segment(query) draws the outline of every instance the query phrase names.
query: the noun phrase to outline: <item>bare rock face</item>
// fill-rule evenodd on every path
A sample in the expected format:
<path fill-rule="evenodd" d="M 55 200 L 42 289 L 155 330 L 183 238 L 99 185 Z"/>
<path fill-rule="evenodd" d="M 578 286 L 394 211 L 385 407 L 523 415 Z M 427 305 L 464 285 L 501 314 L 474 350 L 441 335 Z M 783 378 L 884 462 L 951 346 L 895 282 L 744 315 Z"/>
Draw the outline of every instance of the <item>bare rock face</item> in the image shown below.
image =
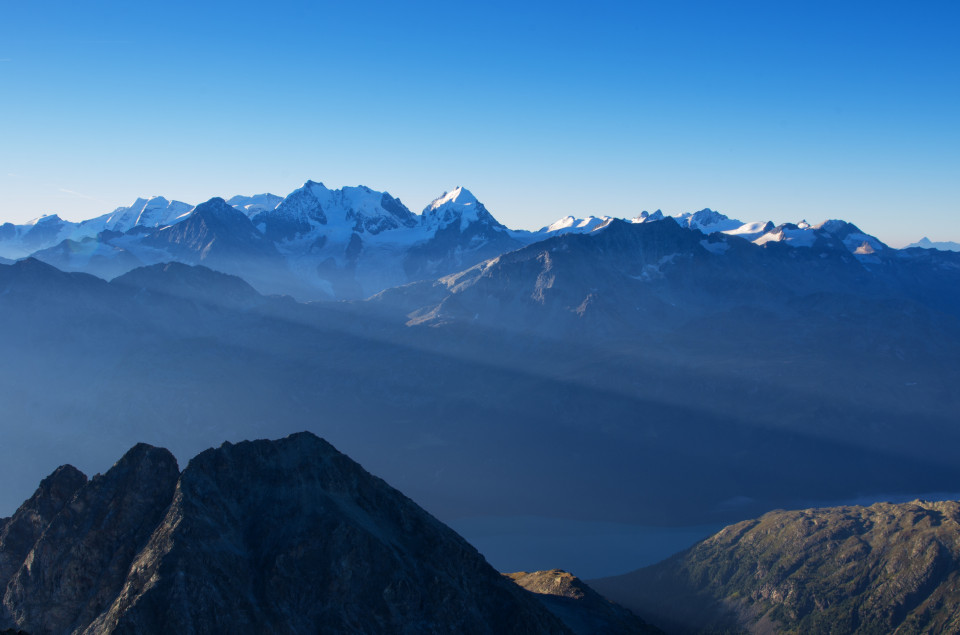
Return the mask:
<path fill-rule="evenodd" d="M 110 604 L 123 585 L 134 557 L 147 541 L 169 504 L 179 473 L 175 458 L 167 451 L 139 443 L 105 474 L 94 478 L 81 487 L 44 529 L 6 586 L 3 602 L 5 621 L 32 633 L 67 633 L 86 625 Z"/>
<path fill-rule="evenodd" d="M 42 481 L 33 496 L 22 505 L 11 518 L 0 520 L 0 594 L 22 563 L 24 559 L 54 517 L 73 496 L 87 481 L 87 477 L 71 465 L 63 465 Z"/>
<path fill-rule="evenodd" d="M 575 576 L 565 571 L 555 569 L 546 571 L 510 573 L 504 575 L 533 594 L 555 615 L 561 619 L 576 635 L 617 635 L 662 633 L 658 629 L 647 624 L 629 611 L 604 598 Z"/>
<path fill-rule="evenodd" d="M 182 475 L 167 515 L 133 565 L 129 579 L 113 605 L 87 631 L 93 633 L 187 632 L 200 633 L 304 633 L 321 631 L 335 633 L 565 633 L 563 626 L 521 591 L 497 574 L 469 544 L 413 503 L 317 437 L 304 432 L 276 442 L 246 442 L 204 452 L 192 460 Z"/>
<path fill-rule="evenodd" d="M 85 633 L 361 633 L 570 634 L 569 630 L 531 595 L 498 574 L 469 544 L 418 506 L 317 437 L 305 432 L 279 441 L 245 442 L 209 450 L 194 458 L 181 475 L 172 454 L 140 443 L 105 474 L 89 481 L 73 468 L 59 469 L 13 517 L 0 522 L 5 567 L 12 571 L 4 588 L 1 628 L 12 627 L 36 634 Z"/>

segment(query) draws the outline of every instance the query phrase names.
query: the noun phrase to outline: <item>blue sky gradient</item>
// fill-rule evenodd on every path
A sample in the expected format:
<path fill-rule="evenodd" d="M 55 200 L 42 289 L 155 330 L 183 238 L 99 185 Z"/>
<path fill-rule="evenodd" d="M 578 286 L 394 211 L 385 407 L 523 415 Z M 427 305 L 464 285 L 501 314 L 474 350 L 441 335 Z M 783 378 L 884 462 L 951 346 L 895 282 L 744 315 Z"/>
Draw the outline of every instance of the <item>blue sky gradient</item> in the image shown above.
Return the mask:
<path fill-rule="evenodd" d="M 269 191 L 283 196 L 310 178 L 334 187 L 363 184 L 392 193 L 416 212 L 444 190 L 464 184 L 510 227 L 536 229 L 568 214 L 632 216 L 646 209 L 677 213 L 712 207 L 740 220 L 812 221 L 843 217 L 896 247 L 921 238 L 960 240 L 960 2 L 593 2 L 589 3 L 343 2 L 206 3 L 0 2 L 0 220 L 18 222 L 49 212 L 74 220 L 94 216 L 144 196 L 159 195 L 194 203 L 213 197 Z"/>

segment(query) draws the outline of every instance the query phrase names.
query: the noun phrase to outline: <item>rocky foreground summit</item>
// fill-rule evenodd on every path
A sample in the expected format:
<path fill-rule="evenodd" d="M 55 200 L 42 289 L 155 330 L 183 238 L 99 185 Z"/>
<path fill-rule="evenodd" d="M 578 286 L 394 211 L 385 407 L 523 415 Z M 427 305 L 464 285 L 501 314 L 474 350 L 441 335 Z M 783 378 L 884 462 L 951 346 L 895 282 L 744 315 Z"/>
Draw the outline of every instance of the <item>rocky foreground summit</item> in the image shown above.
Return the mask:
<path fill-rule="evenodd" d="M 531 594 L 495 571 L 471 545 L 404 496 L 311 433 L 300 433 L 278 441 L 229 443 L 196 456 L 181 474 L 172 453 L 143 444 L 137 445 L 106 473 L 89 480 L 69 465 L 57 469 L 11 518 L 0 520 L 0 629 L 21 629 L 35 635 L 42 633 L 551 633 L 574 633 Z"/>

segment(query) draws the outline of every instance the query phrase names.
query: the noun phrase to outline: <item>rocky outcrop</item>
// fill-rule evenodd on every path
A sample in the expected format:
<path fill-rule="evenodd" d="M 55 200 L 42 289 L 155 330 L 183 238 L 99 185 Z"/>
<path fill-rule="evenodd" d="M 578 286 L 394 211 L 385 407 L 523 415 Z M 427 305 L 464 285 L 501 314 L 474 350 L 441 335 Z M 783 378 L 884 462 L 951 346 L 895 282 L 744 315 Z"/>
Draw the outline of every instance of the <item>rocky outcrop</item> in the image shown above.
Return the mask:
<path fill-rule="evenodd" d="M 590 582 L 604 595 L 648 616 L 672 632 L 748 631 L 754 633 L 781 632 L 842 634 L 851 633 L 960 633 L 960 502 L 916 502 L 772 512 L 760 518 L 735 524 L 660 564 L 624 575 Z"/>
<path fill-rule="evenodd" d="M 9 622 L 32 633 L 64 633 L 79 629 L 91 621 L 108 606 L 123 585 L 134 557 L 147 541 L 169 504 L 179 473 L 175 458 L 167 451 L 139 443 L 104 475 L 96 476 L 80 489 L 48 524 L 7 585 L 2 606 Z"/>
<path fill-rule="evenodd" d="M 0 520 L 0 590 L 4 589 L 10 580 L 20 567 L 33 546 L 39 539 L 46 528 L 63 507 L 87 481 L 87 477 L 71 465 L 63 465 L 42 481 L 33 496 L 22 505 L 11 518 Z"/>
<path fill-rule="evenodd" d="M 33 633 L 471 633 L 475 634 L 570 633 L 565 626 L 530 595 L 497 573 L 471 545 L 408 499 L 314 435 L 302 433 L 277 441 L 244 442 L 205 451 L 191 461 L 181 475 L 170 452 L 140 444 L 110 470 L 81 487 L 46 526 L 7 586 L 4 601 L 6 624 Z"/>
<path fill-rule="evenodd" d="M 632 635 L 662 633 L 659 629 L 645 623 L 628 610 L 607 600 L 575 576 L 567 572 L 556 570 L 511 573 L 504 575 L 532 593 L 549 610 L 560 619 L 577 635 Z"/>

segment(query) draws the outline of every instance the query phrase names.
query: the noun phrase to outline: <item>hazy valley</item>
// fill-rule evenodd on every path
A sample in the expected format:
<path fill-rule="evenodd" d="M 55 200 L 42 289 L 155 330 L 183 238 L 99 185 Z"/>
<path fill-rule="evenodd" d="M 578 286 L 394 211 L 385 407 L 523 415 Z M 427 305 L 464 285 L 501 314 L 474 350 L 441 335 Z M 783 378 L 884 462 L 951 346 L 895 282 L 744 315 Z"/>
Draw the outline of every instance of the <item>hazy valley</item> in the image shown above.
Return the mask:
<path fill-rule="evenodd" d="M 182 461 L 220 442 L 282 437 L 305 429 L 319 435 L 447 523 L 459 528 L 501 570 L 565 568 L 582 577 L 623 575 L 720 528 L 776 509 L 960 491 L 960 468 L 956 464 L 960 331 L 960 254 L 934 249 L 893 249 L 848 223 L 742 223 L 708 210 L 673 218 L 644 213 L 633 219 L 564 219 L 536 233 L 503 227 L 473 195 L 459 187 L 415 215 L 388 194 L 362 187 L 331 190 L 310 182 L 290 195 L 215 199 L 195 207 L 154 199 L 75 225 L 50 217 L 29 225 L 0 227 L 0 295 L 0 400 L 5 406 L 0 456 L 8 474 L 0 511 L 9 515 L 57 465 L 71 464 L 90 474 L 102 471 L 136 442 L 167 448 Z M 629 535 L 692 536 L 683 543 L 669 540 L 641 561 L 616 557 L 622 543 L 606 543 L 601 563 L 583 573 L 574 567 L 619 527 Z M 549 537 L 548 526 L 584 534 L 523 563 L 524 545 Z M 704 589 L 672 572 L 672 587 L 723 602 L 731 594 L 757 591 L 721 586 Z M 654 625 L 670 626 L 674 618 L 600 587 Z M 127 547 L 132 559 L 153 529 Z M 768 613 L 773 605 L 757 604 L 755 618 Z M 113 593 L 127 573 L 121 565 Z M 715 565 L 695 562 L 684 571 Z"/>

